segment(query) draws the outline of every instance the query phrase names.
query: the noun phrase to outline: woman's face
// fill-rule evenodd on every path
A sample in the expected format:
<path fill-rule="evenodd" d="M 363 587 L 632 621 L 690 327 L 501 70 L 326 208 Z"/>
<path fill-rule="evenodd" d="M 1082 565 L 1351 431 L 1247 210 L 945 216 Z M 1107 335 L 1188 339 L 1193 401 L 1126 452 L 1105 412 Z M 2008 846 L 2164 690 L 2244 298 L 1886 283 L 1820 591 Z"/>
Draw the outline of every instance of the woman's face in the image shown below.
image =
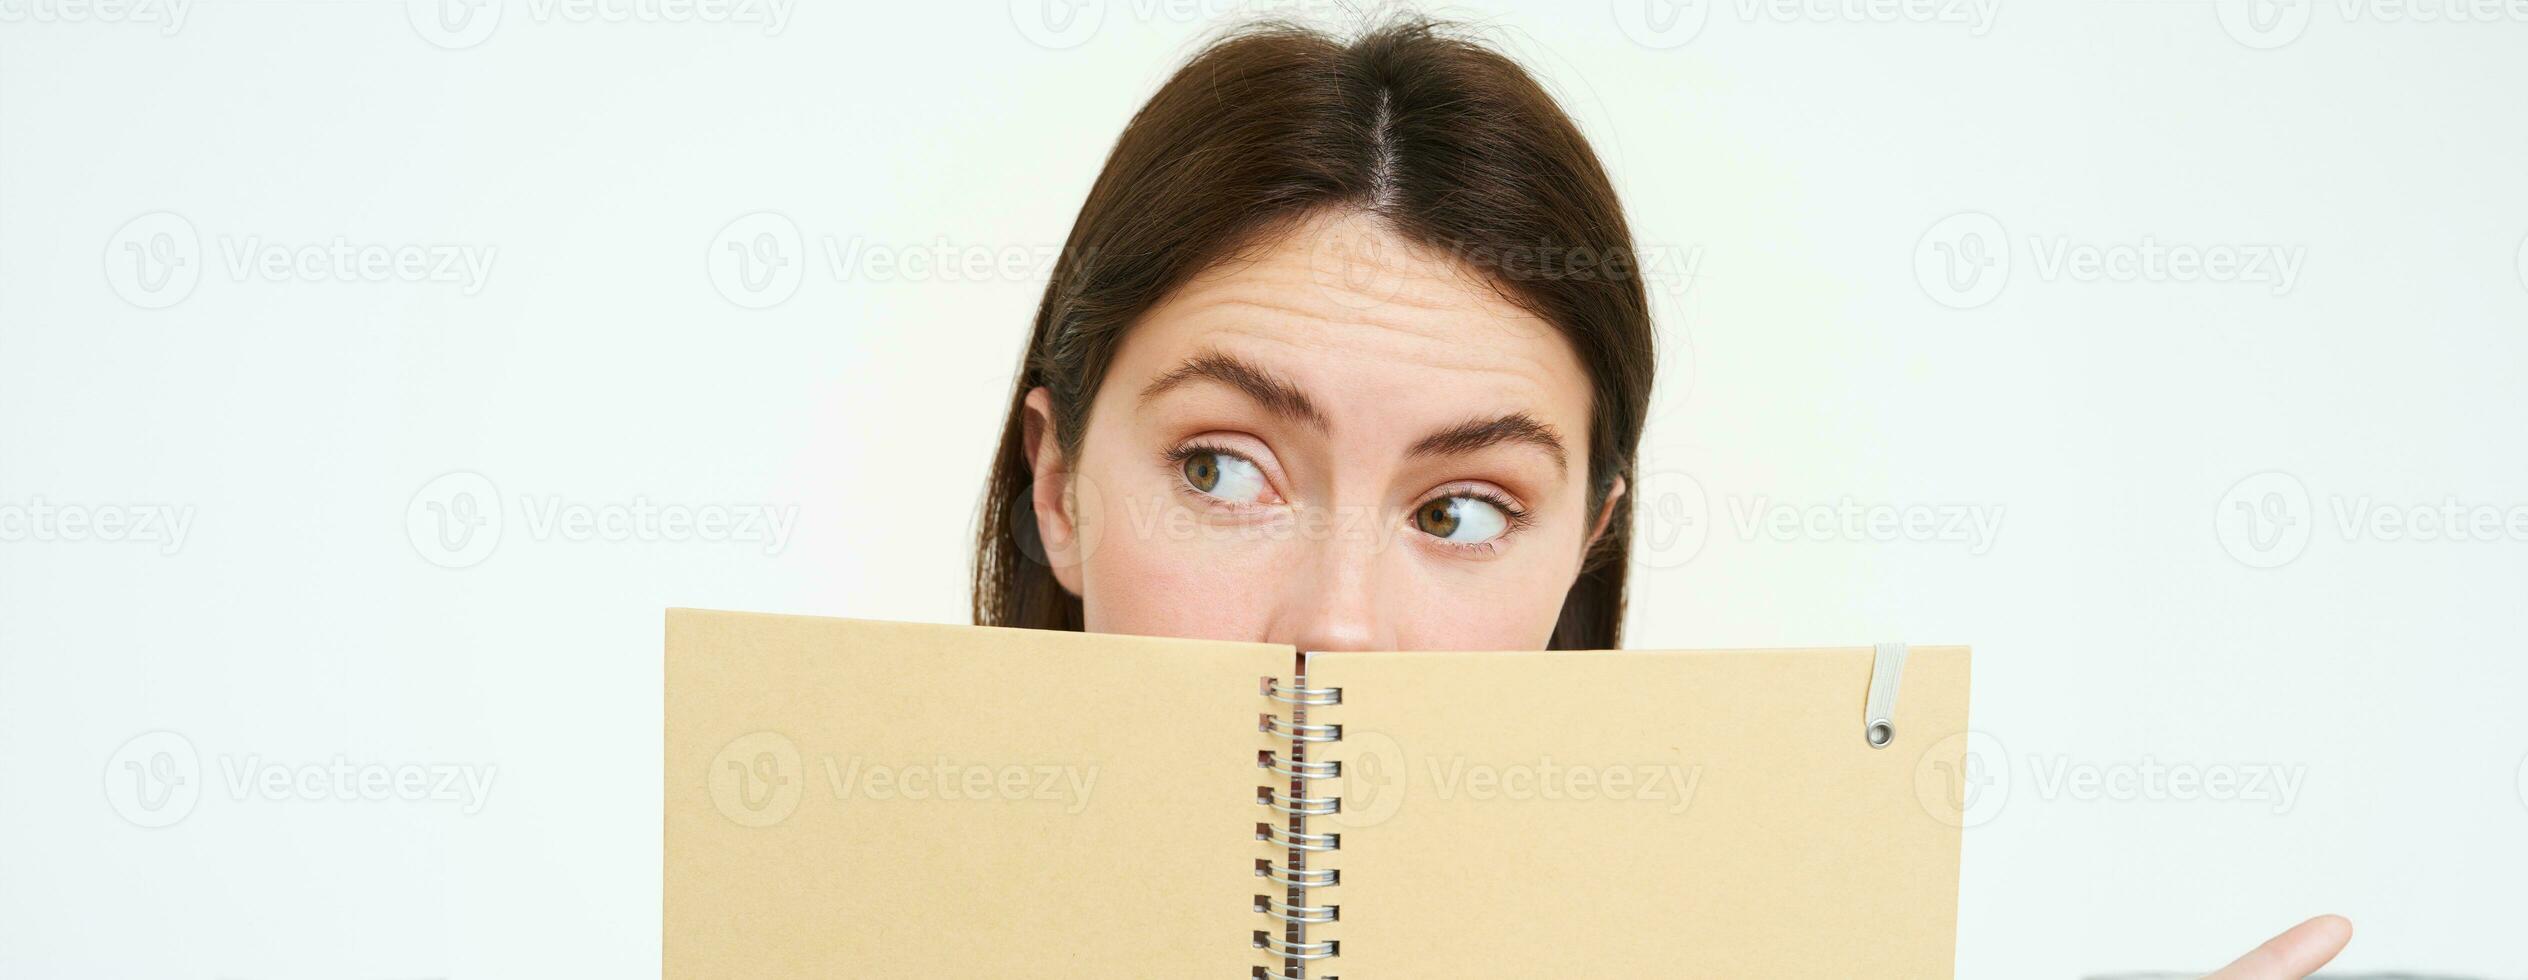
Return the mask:
<path fill-rule="evenodd" d="M 1396 238 L 1373 216 L 1318 218 L 1272 245 L 1196 277 L 1130 330 L 1092 403 L 1078 458 L 1066 461 L 1045 433 L 1052 406 L 1044 388 L 1029 394 L 1028 445 L 1037 484 L 1031 498 L 1057 578 L 1083 599 L 1087 629 L 1100 632 L 1277 642 L 1312 650 L 1543 649 L 1591 541 L 1621 494 L 1591 511 L 1587 480 L 1590 385 L 1559 330 L 1497 295 L 1473 270 Z"/>

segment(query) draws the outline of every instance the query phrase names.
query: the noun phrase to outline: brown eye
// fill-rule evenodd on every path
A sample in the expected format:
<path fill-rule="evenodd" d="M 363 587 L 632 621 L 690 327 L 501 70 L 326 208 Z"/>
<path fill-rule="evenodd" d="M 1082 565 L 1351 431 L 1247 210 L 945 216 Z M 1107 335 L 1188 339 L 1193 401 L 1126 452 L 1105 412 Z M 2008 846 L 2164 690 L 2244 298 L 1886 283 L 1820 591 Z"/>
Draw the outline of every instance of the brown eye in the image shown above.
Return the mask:
<path fill-rule="evenodd" d="M 1415 520 L 1416 528 L 1435 537 L 1447 538 L 1457 530 L 1461 521 L 1456 509 L 1459 498 L 1438 498 L 1417 509 Z"/>
<path fill-rule="evenodd" d="M 1189 487 L 1197 492 L 1236 503 L 1254 503 L 1266 497 L 1269 488 L 1262 472 L 1254 462 L 1232 453 L 1220 451 L 1196 451 L 1187 455 L 1180 465 L 1181 476 Z"/>
<path fill-rule="evenodd" d="M 1435 499 L 1417 507 L 1412 518 L 1416 529 L 1431 536 L 1462 544 L 1479 544 L 1497 539 L 1509 530 L 1510 519 L 1500 506 L 1484 499 L 1468 496 L 1449 496 Z"/>
<path fill-rule="evenodd" d="M 1217 453 L 1198 453 L 1187 458 L 1182 465 L 1183 475 L 1190 485 L 1196 489 L 1208 493 L 1214 491 L 1218 485 L 1221 476 Z"/>

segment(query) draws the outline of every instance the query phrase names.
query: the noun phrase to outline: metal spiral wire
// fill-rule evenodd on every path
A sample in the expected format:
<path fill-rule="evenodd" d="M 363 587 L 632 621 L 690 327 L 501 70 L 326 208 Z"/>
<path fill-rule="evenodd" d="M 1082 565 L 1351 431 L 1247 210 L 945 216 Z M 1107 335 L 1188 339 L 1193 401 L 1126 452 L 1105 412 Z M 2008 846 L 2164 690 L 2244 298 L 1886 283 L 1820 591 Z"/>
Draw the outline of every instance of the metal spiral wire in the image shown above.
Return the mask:
<path fill-rule="evenodd" d="M 1309 963 L 1339 957 L 1339 940 L 1311 941 L 1308 926 L 1340 921 L 1340 905 L 1313 899 L 1313 892 L 1340 884 L 1339 868 L 1311 866 L 1310 857 L 1340 850 L 1340 834 L 1310 832 L 1309 820 L 1341 812 L 1340 797 L 1310 790 L 1311 783 L 1342 778 L 1341 762 L 1307 759 L 1309 747 L 1341 741 L 1341 725 L 1309 722 L 1308 709 L 1340 706 L 1341 688 L 1306 686 L 1303 678 L 1286 687 L 1279 678 L 1263 678 L 1260 693 L 1269 700 L 1290 706 L 1288 718 L 1268 712 L 1260 716 L 1259 729 L 1284 743 L 1284 749 L 1259 751 L 1256 766 L 1279 783 L 1257 787 L 1256 803 L 1272 811 L 1271 818 L 1257 823 L 1255 836 L 1282 851 L 1283 860 L 1257 859 L 1253 873 L 1281 889 L 1281 895 L 1257 894 L 1253 909 L 1273 921 L 1252 933 L 1252 945 L 1283 960 L 1278 973 L 1260 965 L 1252 969 L 1253 980 L 1307 980 Z"/>

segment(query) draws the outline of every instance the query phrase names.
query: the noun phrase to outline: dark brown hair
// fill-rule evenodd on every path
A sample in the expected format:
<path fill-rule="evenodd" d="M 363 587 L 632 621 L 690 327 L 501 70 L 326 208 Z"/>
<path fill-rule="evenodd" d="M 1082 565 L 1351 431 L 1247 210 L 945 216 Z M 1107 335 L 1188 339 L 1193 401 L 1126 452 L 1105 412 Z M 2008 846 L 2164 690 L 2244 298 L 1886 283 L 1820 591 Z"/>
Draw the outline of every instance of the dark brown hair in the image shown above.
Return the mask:
<path fill-rule="evenodd" d="M 1045 560 L 1030 500 L 1032 473 L 1025 451 L 1025 396 L 1038 385 L 1051 390 L 1055 446 L 1076 460 L 1090 404 L 1122 339 L 1138 319 L 1189 278 L 1316 215 L 1345 209 L 1375 214 L 1401 238 L 1454 255 L 1485 274 L 1501 295 L 1556 326 L 1571 344 L 1591 381 L 1593 424 L 1587 440 L 1592 518 L 1619 477 L 1630 484 L 1654 369 L 1652 326 L 1631 237 L 1610 182 L 1586 141 L 1549 95 L 1514 61 L 1441 25 L 1417 20 L 1381 26 L 1349 41 L 1287 25 L 1250 26 L 1208 45 L 1168 80 L 1126 126 L 1078 215 L 1038 310 L 982 504 L 972 610 L 977 624 L 1075 630 L 1083 628 L 1082 602 L 1062 589 Z M 1554 649 L 1609 649 L 1619 645 L 1630 537 L 1630 507 L 1619 505 L 1566 598 L 1550 644 Z"/>

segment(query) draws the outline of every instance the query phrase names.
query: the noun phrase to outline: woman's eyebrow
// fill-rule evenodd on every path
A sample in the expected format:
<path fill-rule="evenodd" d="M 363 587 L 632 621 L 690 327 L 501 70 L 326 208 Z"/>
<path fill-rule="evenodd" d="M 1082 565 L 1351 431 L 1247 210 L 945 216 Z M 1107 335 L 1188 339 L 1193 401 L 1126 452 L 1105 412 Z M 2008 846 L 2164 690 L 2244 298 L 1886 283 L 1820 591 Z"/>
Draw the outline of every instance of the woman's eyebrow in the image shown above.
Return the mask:
<path fill-rule="evenodd" d="M 1567 471 L 1567 452 L 1554 428 L 1522 411 L 1491 419 L 1474 419 L 1428 435 L 1413 445 L 1409 451 L 1411 456 L 1446 456 L 1470 454 L 1499 444 L 1522 443 L 1540 449 L 1551 457 L 1558 469 Z"/>
<path fill-rule="evenodd" d="M 1321 430 L 1328 427 L 1325 416 L 1305 393 L 1285 378 L 1253 363 L 1220 351 L 1207 351 L 1195 355 L 1152 381 L 1141 392 L 1140 399 L 1144 404 L 1162 393 L 1190 382 L 1205 381 L 1222 384 L 1242 393 L 1274 413 L 1307 423 Z"/>
<path fill-rule="evenodd" d="M 1322 430 L 1329 426 L 1323 413 L 1301 389 L 1282 376 L 1242 358 L 1217 350 L 1198 353 L 1147 384 L 1138 397 L 1144 403 L 1176 387 L 1197 382 L 1216 383 L 1240 392 L 1274 413 L 1304 422 Z M 1567 451 L 1556 429 L 1525 412 L 1515 412 L 1495 418 L 1470 420 L 1424 436 L 1407 451 L 1417 457 L 1466 455 L 1497 445 L 1515 443 L 1529 445 L 1549 455 L 1559 470 L 1568 470 Z"/>

